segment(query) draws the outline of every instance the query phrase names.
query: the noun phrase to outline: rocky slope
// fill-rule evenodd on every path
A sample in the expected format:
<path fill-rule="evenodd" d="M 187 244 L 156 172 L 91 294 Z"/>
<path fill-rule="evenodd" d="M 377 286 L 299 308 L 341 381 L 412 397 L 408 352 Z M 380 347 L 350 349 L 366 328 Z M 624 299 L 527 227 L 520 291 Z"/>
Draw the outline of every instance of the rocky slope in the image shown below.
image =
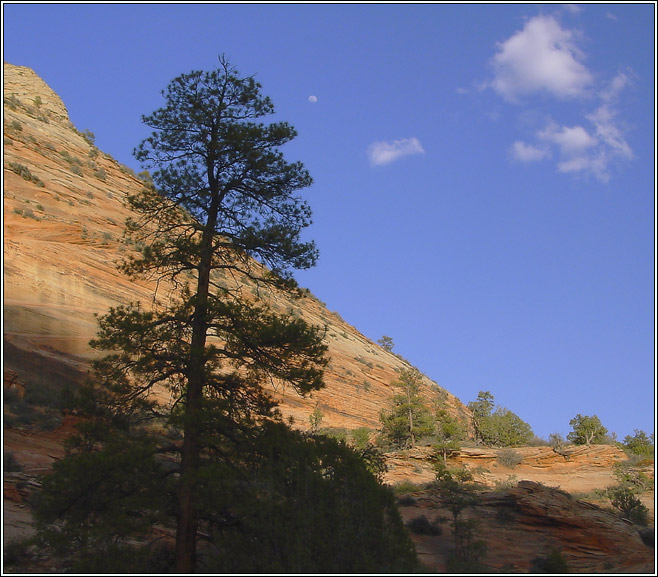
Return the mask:
<path fill-rule="evenodd" d="M 637 527 L 621 519 L 616 514 L 586 501 L 580 500 L 563 491 L 531 481 L 520 481 L 517 486 L 504 490 L 479 493 L 479 504 L 463 513 L 464 518 L 475 521 L 475 539 L 483 541 L 487 545 L 483 562 L 494 571 L 508 573 L 522 573 L 533 572 L 533 560 L 546 557 L 553 552 L 559 552 L 572 573 L 654 573 L 654 549 L 645 545 Z M 413 535 L 420 561 L 432 572 L 446 572 L 446 561 L 454 550 L 454 541 L 450 523 L 440 523 L 441 535 Z M 429 492 L 423 491 L 406 500 L 401 508 L 403 518 L 408 522 L 423 514 L 431 523 L 441 517 L 451 519 L 451 513 L 442 506 L 441 500 Z"/>
<path fill-rule="evenodd" d="M 98 329 L 94 315 L 106 312 L 109 307 L 137 300 L 149 307 L 157 290 L 153 283 L 131 281 L 116 270 L 115 263 L 130 247 L 122 243 L 122 226 L 129 214 L 122 199 L 141 188 L 141 182 L 131 171 L 94 147 L 92 134 L 79 132 L 69 121 L 67 110 L 58 96 L 30 69 L 4 63 L 4 316 L 5 368 L 14 372 L 10 377 L 15 386 L 29 386 L 32 382 L 47 378 L 62 385 L 85 376 L 92 353 L 87 345 Z M 293 416 L 301 429 L 307 427 L 309 415 L 317 405 L 324 415 L 321 426 L 378 428 L 380 410 L 389 404 L 397 371 L 406 363 L 359 333 L 310 294 L 304 300 L 273 303 L 281 309 L 291 309 L 312 323 L 326 327 L 331 363 L 326 375 L 326 388 L 304 400 L 288 389 L 273 390 L 285 416 Z M 454 395 L 444 392 L 451 413 L 466 415 L 468 411 Z M 426 378 L 425 396 L 434 398 L 440 387 Z M 156 298 L 167 298 L 168 286 L 159 286 Z"/>

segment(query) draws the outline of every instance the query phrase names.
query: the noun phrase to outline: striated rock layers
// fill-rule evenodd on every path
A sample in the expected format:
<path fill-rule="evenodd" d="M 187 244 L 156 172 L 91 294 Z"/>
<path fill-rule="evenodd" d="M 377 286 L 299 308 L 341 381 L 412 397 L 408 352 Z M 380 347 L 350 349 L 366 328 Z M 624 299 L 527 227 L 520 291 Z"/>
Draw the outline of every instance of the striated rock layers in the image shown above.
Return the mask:
<path fill-rule="evenodd" d="M 111 306 L 140 301 L 145 307 L 153 304 L 156 284 L 144 281 L 132 281 L 118 272 L 114 263 L 131 247 L 122 242 L 123 224 L 129 213 L 122 199 L 141 188 L 141 181 L 127 168 L 94 147 L 92 134 L 76 131 L 60 98 L 30 69 L 4 63 L 4 367 L 12 371 L 11 382 L 21 386 L 43 378 L 62 385 L 83 378 L 93 354 L 87 344 L 97 331 L 95 314 L 103 314 Z M 273 306 L 293 311 L 315 325 L 326 326 L 331 363 L 326 374 L 326 388 L 305 400 L 283 387 L 272 388 L 285 416 L 292 416 L 300 428 L 308 427 L 308 416 L 317 405 L 324 415 L 321 426 L 378 428 L 380 410 L 389 404 L 395 388 L 396 370 L 405 366 L 405 362 L 366 338 L 311 295 L 297 301 L 275 301 Z M 468 415 L 468 411 L 453 394 L 443 391 L 448 410 L 455 415 Z M 442 389 L 426 378 L 424 392 L 427 398 L 435 398 Z M 157 299 L 166 299 L 170 288 L 161 284 L 157 289 Z M 239 282 L 255 292 L 246 279 L 226 279 L 226 283 Z"/>
<path fill-rule="evenodd" d="M 572 573 L 652 573 L 654 569 L 654 549 L 644 543 L 637 527 L 626 522 L 613 513 L 587 502 L 579 500 L 565 492 L 530 481 L 520 481 L 516 487 L 504 491 L 479 493 L 479 505 L 464 511 L 464 518 L 475 521 L 475 538 L 486 543 L 485 564 L 493 569 L 507 573 L 523 573 L 532 572 L 534 560 L 545 558 L 554 552 L 560 553 Z M 447 523 L 439 536 L 413 535 L 420 561 L 432 571 L 442 572 L 446 571 L 446 561 L 455 549 L 451 528 Z M 416 495 L 415 503 L 401 507 L 403 517 L 408 521 L 422 514 L 431 521 L 438 517 L 451 518 L 450 512 L 442 507 L 441 500 L 425 492 Z"/>

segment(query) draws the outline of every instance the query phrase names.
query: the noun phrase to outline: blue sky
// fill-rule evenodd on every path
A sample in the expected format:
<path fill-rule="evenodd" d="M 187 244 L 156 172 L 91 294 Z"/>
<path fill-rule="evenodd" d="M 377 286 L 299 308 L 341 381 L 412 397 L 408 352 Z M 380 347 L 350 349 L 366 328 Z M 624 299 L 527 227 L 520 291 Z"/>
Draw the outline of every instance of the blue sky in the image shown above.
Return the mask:
<path fill-rule="evenodd" d="M 221 52 L 245 75 L 255 74 L 277 109 L 277 119 L 289 121 L 300 134 L 286 149 L 287 158 L 304 162 L 316 182 L 305 194 L 314 211 L 314 223 L 307 231 L 321 249 L 318 266 L 297 275 L 298 281 L 372 340 L 391 335 L 397 351 L 464 402 L 474 400 L 481 389 L 493 392 L 496 401 L 529 422 L 538 436 L 570 432 L 569 420 L 577 414 L 598 415 L 605 426 L 621 438 L 637 429 L 654 431 L 655 387 L 655 4 L 72 4 L 3 4 L 4 61 L 32 68 L 63 98 L 75 126 L 95 132 L 98 147 L 139 171 L 131 151 L 147 133 L 139 118 L 161 105 L 160 89 L 181 73 L 214 67 Z"/>

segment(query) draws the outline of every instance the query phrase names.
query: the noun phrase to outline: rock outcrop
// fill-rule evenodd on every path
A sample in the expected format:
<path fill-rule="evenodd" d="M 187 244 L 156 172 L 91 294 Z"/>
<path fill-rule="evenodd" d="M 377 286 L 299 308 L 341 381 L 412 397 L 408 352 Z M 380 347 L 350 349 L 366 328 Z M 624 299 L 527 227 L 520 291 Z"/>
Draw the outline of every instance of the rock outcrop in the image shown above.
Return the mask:
<path fill-rule="evenodd" d="M 475 521 L 475 539 L 483 541 L 486 545 L 485 564 L 495 570 L 507 573 L 525 573 L 533 571 L 533 561 L 549 556 L 553 552 L 559 553 L 572 573 L 654 573 L 654 549 L 644 543 L 638 527 L 624 521 L 616 514 L 574 497 L 563 491 L 530 481 L 521 481 L 515 487 L 502 491 L 483 492 L 479 494 L 479 504 L 464 511 L 463 517 Z M 440 536 L 413 534 L 421 562 L 431 571 L 445 572 L 447 560 L 454 551 L 454 538 L 449 524 L 443 524 Z M 423 514 L 431 523 L 439 517 L 451 518 L 450 512 L 443 507 L 439 498 L 427 492 L 414 493 L 414 502 L 400 507 L 407 522 Z"/>

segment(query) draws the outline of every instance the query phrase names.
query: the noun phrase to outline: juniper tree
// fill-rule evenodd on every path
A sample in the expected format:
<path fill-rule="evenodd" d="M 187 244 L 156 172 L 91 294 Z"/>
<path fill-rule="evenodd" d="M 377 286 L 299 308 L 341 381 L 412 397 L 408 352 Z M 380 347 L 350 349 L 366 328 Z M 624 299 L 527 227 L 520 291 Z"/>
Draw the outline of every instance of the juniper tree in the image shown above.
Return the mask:
<path fill-rule="evenodd" d="M 220 57 L 218 68 L 209 72 L 195 71 L 178 77 L 162 92 L 166 104 L 142 120 L 153 132 L 136 148 L 135 155 L 153 179 L 138 193 L 127 198 L 135 217 L 128 222 L 128 233 L 142 252 L 123 263 L 122 270 L 134 277 L 152 277 L 173 287 L 167 304 L 146 311 L 136 304 L 114 308 L 100 320 L 100 334 L 92 345 L 110 353 L 95 366 L 102 385 L 112 393 L 112 402 L 127 412 L 146 409 L 162 417 L 180 433 L 181 441 L 174 447 L 180 456 L 176 540 L 176 570 L 187 573 L 194 571 L 199 518 L 196 501 L 203 456 L 214 449 L 218 433 L 238 438 L 244 428 L 273 413 L 274 404 L 262 384 L 271 380 L 286 382 L 302 395 L 321 388 L 326 358 L 322 330 L 288 314 L 278 313 L 244 288 L 250 282 L 258 290 L 296 292 L 291 270 L 311 267 L 318 257 L 314 243 L 301 241 L 301 233 L 311 222 L 311 210 L 297 192 L 311 185 L 311 177 L 300 162 L 287 163 L 280 148 L 296 136 L 295 130 L 285 122 L 264 123 L 261 119 L 274 113 L 273 105 L 253 77 L 241 77 L 225 57 Z M 153 401 L 155 389 L 169 391 L 169 403 Z"/>
<path fill-rule="evenodd" d="M 608 431 L 601 423 L 600 419 L 596 415 L 592 416 L 585 416 L 578 414 L 569 422 L 573 430 L 567 436 L 568 440 L 577 445 L 589 445 L 603 442 Z"/>

